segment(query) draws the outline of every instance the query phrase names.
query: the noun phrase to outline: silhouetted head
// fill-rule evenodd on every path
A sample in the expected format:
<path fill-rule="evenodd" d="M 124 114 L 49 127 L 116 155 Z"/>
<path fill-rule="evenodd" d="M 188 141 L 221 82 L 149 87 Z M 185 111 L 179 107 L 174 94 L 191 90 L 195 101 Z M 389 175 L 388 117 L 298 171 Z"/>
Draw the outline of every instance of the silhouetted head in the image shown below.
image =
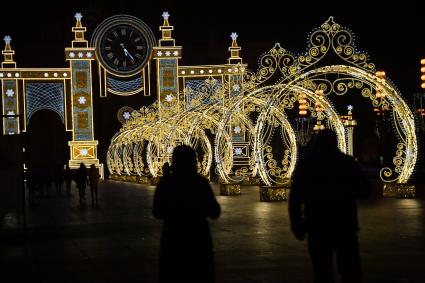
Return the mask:
<path fill-rule="evenodd" d="M 93 163 L 90 167 L 91 169 L 95 169 L 95 165 Z"/>
<path fill-rule="evenodd" d="M 315 150 L 324 151 L 331 151 L 336 150 L 338 149 L 337 142 L 337 138 L 335 132 L 329 129 L 324 129 L 319 132 L 316 137 L 315 146 L 314 145 Z"/>
<path fill-rule="evenodd" d="M 83 164 L 85 163 L 80 163 L 80 169 L 86 169 L 85 165 Z"/>
<path fill-rule="evenodd" d="M 197 159 L 195 151 L 189 146 L 185 145 L 180 145 L 176 147 L 175 146 L 173 153 L 172 159 L 172 163 L 171 167 L 174 174 L 195 174 L 197 171 Z"/>

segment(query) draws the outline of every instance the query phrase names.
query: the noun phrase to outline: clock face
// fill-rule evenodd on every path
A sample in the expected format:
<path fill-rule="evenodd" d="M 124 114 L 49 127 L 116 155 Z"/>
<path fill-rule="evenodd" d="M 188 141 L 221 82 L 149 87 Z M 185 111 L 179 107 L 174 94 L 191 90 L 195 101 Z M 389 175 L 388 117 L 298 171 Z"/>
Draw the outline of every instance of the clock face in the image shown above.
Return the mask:
<path fill-rule="evenodd" d="M 151 57 L 154 41 L 153 35 L 149 28 L 140 20 L 134 17 L 125 15 L 119 15 L 110 18 L 101 23 L 99 27 L 95 30 L 92 41 L 96 49 L 97 58 L 102 66 L 110 73 L 117 76 L 131 76 L 140 71 L 147 63 Z"/>

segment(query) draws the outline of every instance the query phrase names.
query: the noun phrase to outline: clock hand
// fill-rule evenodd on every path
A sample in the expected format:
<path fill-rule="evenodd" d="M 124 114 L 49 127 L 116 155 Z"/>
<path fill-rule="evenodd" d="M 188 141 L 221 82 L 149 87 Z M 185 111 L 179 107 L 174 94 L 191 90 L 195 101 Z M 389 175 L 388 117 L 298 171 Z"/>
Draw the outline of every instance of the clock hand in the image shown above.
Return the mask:
<path fill-rule="evenodd" d="M 131 60 L 134 64 L 134 57 L 130 54 L 126 48 L 125 48 L 123 43 L 120 44 L 120 45 L 123 49 L 125 56 L 131 57 L 130 58 Z"/>

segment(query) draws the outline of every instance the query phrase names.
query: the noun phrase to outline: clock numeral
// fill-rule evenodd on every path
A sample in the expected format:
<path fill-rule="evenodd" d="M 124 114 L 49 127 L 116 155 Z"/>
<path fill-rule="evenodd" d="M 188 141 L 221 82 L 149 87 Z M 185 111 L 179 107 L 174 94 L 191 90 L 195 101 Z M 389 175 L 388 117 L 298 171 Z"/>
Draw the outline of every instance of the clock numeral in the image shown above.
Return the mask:
<path fill-rule="evenodd" d="M 114 41 L 110 38 L 107 38 L 107 41 L 112 42 Z"/>
<path fill-rule="evenodd" d="M 144 47 L 140 45 L 136 46 L 137 51 L 138 50 L 140 50 L 144 49 Z"/>
<path fill-rule="evenodd" d="M 127 63 L 124 59 L 123 63 L 123 67 L 126 67 L 127 65 Z"/>
<path fill-rule="evenodd" d="M 113 31 L 113 35 L 117 38 L 118 38 L 118 33 L 115 31 Z"/>
<path fill-rule="evenodd" d="M 131 31 L 130 35 L 128 36 L 131 38 L 134 32 L 135 31 Z"/>
<path fill-rule="evenodd" d="M 113 62 L 116 66 L 117 65 L 119 64 L 119 61 L 116 57 Z"/>
<path fill-rule="evenodd" d="M 137 42 L 141 40 L 141 39 L 142 38 L 138 37 L 133 41 L 136 42 Z"/>
<path fill-rule="evenodd" d="M 124 28 L 121 29 L 121 33 L 124 37 L 126 34 L 126 29 Z"/>
<path fill-rule="evenodd" d="M 115 56 L 114 55 L 112 52 L 109 52 L 107 55 L 108 58 L 111 59 Z"/>
<path fill-rule="evenodd" d="M 140 59 L 141 57 L 142 59 L 142 55 L 138 53 L 134 55 L 136 56 L 136 57 Z"/>
<path fill-rule="evenodd" d="M 111 46 L 105 46 L 105 50 L 111 50 L 112 49 Z"/>

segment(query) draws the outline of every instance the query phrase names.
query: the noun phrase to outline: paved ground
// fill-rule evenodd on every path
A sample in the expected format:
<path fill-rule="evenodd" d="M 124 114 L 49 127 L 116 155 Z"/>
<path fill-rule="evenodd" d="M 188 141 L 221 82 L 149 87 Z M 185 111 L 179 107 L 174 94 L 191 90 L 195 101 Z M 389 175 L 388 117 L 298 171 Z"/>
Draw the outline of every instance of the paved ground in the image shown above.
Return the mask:
<path fill-rule="evenodd" d="M 75 187 L 71 198 L 56 197 L 37 199 L 37 207 L 28 207 L 28 223 L 27 242 L 20 235 L 16 218 L 11 213 L 1 220 L 0 233 L 0 282 L 156 282 L 160 229 L 161 223 L 151 216 L 151 205 L 155 187 L 108 181 L 100 185 L 100 208 L 79 207 Z M 210 222 L 215 246 L 217 282 L 242 282 L 246 283 L 273 282 L 312 282 L 312 272 L 305 243 L 296 241 L 289 231 L 287 202 L 268 203 L 259 201 L 258 187 L 243 187 L 243 195 L 234 197 L 216 196 L 222 207 L 222 218 Z M 361 228 L 360 243 L 366 282 L 404 283 L 409 282 L 425 282 L 425 201 L 421 199 L 377 199 L 361 202 L 359 211 Z M 218 196 L 218 187 L 213 187 Z"/>

